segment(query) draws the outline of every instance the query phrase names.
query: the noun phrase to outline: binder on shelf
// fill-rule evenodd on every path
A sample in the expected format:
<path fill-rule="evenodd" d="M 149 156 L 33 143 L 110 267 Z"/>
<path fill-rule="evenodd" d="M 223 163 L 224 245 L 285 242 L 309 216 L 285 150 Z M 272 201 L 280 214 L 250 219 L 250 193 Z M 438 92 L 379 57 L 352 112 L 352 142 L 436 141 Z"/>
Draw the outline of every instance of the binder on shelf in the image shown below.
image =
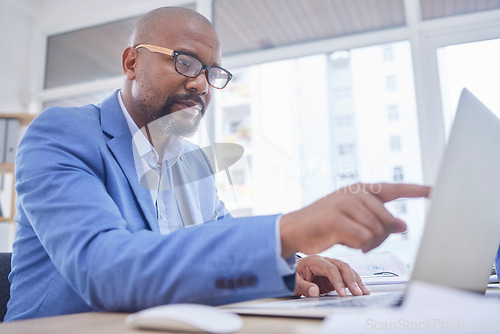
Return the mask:
<path fill-rule="evenodd" d="M 5 163 L 6 161 L 5 152 L 6 146 L 7 126 L 7 119 L 3 118 L 0 118 L 0 163 Z"/>
<path fill-rule="evenodd" d="M 14 163 L 18 144 L 19 144 L 20 124 L 19 119 L 9 118 L 7 121 L 7 127 L 5 143 L 5 163 Z"/>

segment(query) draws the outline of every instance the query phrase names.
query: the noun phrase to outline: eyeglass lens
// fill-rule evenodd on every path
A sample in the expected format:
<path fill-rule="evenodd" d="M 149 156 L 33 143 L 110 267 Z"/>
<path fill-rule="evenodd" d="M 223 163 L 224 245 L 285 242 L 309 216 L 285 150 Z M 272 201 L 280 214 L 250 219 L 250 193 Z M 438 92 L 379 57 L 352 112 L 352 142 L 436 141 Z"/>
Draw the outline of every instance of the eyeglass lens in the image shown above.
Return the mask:
<path fill-rule="evenodd" d="M 202 63 L 197 59 L 191 56 L 183 54 L 178 54 L 176 57 L 176 70 L 180 73 L 186 76 L 190 77 L 194 77 L 198 75 L 201 71 L 203 67 Z M 207 79 L 210 84 L 211 85 L 217 88 L 223 88 L 227 83 L 229 79 L 228 73 L 222 69 L 215 67 L 211 67 L 208 71 Z"/>

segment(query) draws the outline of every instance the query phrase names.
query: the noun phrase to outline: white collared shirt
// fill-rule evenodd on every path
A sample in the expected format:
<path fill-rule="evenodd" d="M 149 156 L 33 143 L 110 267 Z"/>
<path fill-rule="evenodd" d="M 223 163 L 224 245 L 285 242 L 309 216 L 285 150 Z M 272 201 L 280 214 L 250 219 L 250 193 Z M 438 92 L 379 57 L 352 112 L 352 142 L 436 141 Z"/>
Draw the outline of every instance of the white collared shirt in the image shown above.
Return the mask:
<path fill-rule="evenodd" d="M 171 135 L 164 146 L 163 161 L 158 165 L 159 156 L 156 151 L 144 135 L 139 129 L 131 117 L 126 108 L 121 97 L 121 92 L 118 90 L 118 99 L 123 113 L 133 138 L 133 143 L 134 159 L 140 184 L 144 187 L 150 189 L 151 196 L 156 210 L 160 233 L 167 234 L 184 227 L 184 225 L 179 207 L 176 200 L 171 171 L 171 167 L 176 163 L 184 149 L 184 145 L 180 139 Z M 281 247 L 279 223 L 281 215 L 277 217 L 275 225 L 276 231 L 276 254 L 278 269 L 283 276 L 291 275 L 295 272 L 296 264 L 295 256 L 285 259 L 281 255 Z"/>
<path fill-rule="evenodd" d="M 171 167 L 176 164 L 184 148 L 183 142 L 179 138 L 172 136 L 168 138 L 164 146 L 163 157 L 162 161 L 158 163 L 159 157 L 156 151 L 133 120 L 127 110 L 121 97 L 121 93 L 118 91 L 118 99 L 123 113 L 133 138 L 134 150 L 134 160 L 139 181 L 142 186 L 150 190 L 151 197 L 155 206 L 160 233 L 167 234 L 184 227 L 179 207 L 177 204 L 171 171 Z"/>

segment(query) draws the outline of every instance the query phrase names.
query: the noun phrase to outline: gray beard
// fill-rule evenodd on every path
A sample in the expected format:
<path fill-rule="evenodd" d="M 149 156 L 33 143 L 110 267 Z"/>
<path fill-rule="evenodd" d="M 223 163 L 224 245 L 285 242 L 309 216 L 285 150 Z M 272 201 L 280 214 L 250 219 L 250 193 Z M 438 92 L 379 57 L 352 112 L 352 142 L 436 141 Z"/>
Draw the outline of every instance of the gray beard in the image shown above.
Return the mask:
<path fill-rule="evenodd" d="M 205 111 L 205 105 L 202 99 L 195 95 L 183 94 L 185 95 L 173 95 L 168 97 L 161 109 L 160 112 L 163 116 L 156 120 L 159 128 L 163 133 L 179 137 L 189 137 L 195 134 L 204 115 Z M 202 109 L 194 121 L 189 124 L 180 122 L 173 117 L 174 113 L 172 113 L 171 109 L 174 103 L 179 100 L 190 100 L 195 102 L 202 106 Z"/>
<path fill-rule="evenodd" d="M 200 112 L 192 124 L 187 124 L 177 121 L 171 114 L 164 116 L 157 120 L 157 125 L 160 130 L 165 134 L 172 135 L 178 137 L 190 137 L 195 134 L 198 130 L 199 125 L 203 116 Z"/>

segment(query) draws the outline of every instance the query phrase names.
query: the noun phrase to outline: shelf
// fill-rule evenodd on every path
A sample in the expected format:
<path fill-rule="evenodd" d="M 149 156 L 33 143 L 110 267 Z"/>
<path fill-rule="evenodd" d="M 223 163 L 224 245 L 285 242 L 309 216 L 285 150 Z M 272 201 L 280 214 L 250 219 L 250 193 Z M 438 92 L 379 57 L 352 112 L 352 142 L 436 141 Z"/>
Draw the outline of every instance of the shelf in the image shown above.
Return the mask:
<path fill-rule="evenodd" d="M 10 197 L 8 207 L 10 207 L 10 214 L 8 217 L 0 216 L 0 222 L 14 222 L 14 216 L 16 213 L 16 191 L 14 187 L 15 186 L 14 167 L 14 163 L 0 163 L 0 176 L 2 179 L 2 192 L 6 192 L 3 195 Z M 16 113 L 0 112 L 0 118 L 13 118 L 18 119 L 22 126 L 28 126 L 33 120 L 37 115 L 35 114 L 20 113 Z M 7 184 L 5 174 L 12 174 L 12 183 Z M 5 208 L 3 208 L 5 213 Z"/>
<path fill-rule="evenodd" d="M 13 173 L 14 171 L 14 164 L 12 163 L 0 163 L 0 172 L 2 173 L 6 173 L 10 172 Z"/>
<path fill-rule="evenodd" d="M 0 171 L 1 183 L 2 187 L 1 190 L 3 196 L 9 197 L 9 204 L 5 205 L 6 207 L 2 207 L 4 215 L 8 206 L 9 208 L 9 216 L 0 216 L 0 222 L 14 222 L 13 218 L 16 212 L 15 202 L 16 198 L 15 183 L 15 179 L 14 174 L 15 170 L 14 163 L 0 163 Z M 18 113 L 12 113 L 0 112 L 0 118 L 17 119 L 20 121 L 21 126 L 25 126 L 29 125 L 32 120 L 37 116 L 36 114 Z M 6 174 L 11 174 L 12 183 L 6 181 Z M 1 203 L 5 204 L 5 202 Z"/>
<path fill-rule="evenodd" d="M 38 115 L 36 114 L 16 113 L 10 113 L 0 112 L 0 118 L 16 118 L 20 120 L 21 124 L 21 125 L 25 126 L 29 125 L 32 120 Z"/>
<path fill-rule="evenodd" d="M 15 201 L 16 195 L 14 187 L 15 186 L 14 175 L 14 164 L 10 163 L 1 163 L 0 166 L 0 176 L 2 179 L 2 187 L 7 187 L 11 188 L 10 191 L 10 216 L 0 216 L 0 222 L 13 222 L 13 217 L 15 213 Z M 9 186 L 5 182 L 4 174 L 12 174 L 12 182 Z"/>

